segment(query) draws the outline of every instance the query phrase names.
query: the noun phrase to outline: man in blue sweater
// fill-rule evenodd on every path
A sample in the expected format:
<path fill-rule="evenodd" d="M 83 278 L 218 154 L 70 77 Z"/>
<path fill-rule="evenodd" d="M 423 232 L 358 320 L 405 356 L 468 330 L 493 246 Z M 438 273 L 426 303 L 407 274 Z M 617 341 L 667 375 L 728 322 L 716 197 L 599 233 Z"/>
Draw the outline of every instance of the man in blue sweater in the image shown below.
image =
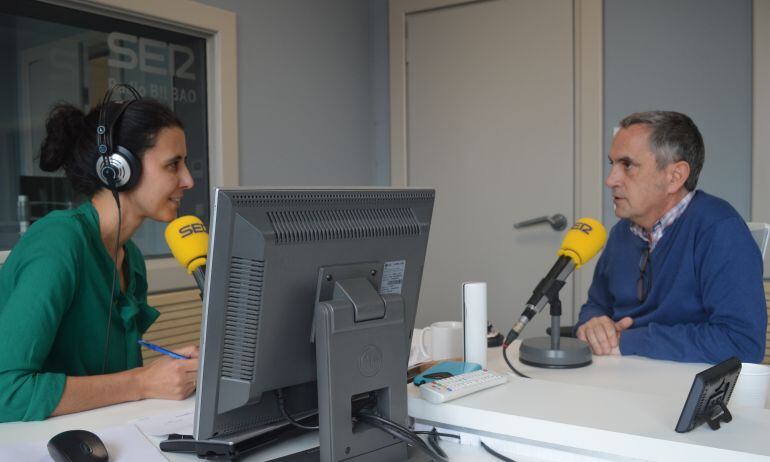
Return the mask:
<path fill-rule="evenodd" d="M 612 228 L 605 248 L 598 262 L 586 304 L 582 307 L 576 329 L 577 337 L 588 342 L 595 354 L 639 355 L 677 361 L 716 363 L 735 355 L 745 362 L 761 362 L 764 356 L 767 316 L 762 278 L 762 256 L 743 219 L 726 201 L 695 189 L 704 160 L 704 147 L 701 133 L 688 116 L 674 112 L 655 111 L 632 114 L 622 120 L 609 152 L 611 169 L 605 183 L 612 191 L 615 213 L 621 220 Z"/>

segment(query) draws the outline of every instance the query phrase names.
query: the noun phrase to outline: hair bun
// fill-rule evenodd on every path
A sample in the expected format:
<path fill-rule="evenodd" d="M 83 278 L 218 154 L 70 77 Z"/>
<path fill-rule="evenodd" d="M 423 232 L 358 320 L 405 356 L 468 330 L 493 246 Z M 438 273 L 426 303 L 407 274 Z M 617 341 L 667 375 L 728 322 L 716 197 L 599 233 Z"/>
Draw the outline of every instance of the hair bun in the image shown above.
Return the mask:
<path fill-rule="evenodd" d="M 40 152 L 40 168 L 45 171 L 52 172 L 59 169 L 73 159 L 75 149 L 80 138 L 86 131 L 85 114 L 78 108 L 68 103 L 59 103 L 53 107 L 48 116 L 46 123 L 46 136 L 41 145 Z"/>

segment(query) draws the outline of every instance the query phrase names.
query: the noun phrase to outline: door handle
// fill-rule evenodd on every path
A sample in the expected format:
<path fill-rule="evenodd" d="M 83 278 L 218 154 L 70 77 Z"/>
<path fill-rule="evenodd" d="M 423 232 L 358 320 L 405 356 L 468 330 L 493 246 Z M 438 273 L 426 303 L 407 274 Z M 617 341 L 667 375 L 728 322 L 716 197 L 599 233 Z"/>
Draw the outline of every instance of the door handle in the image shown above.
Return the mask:
<path fill-rule="evenodd" d="M 531 219 L 516 223 L 513 225 L 514 229 L 519 229 L 543 223 L 549 223 L 553 230 L 560 231 L 565 229 L 567 224 L 567 220 L 565 216 L 561 214 L 555 214 L 551 216 L 544 216 Z"/>

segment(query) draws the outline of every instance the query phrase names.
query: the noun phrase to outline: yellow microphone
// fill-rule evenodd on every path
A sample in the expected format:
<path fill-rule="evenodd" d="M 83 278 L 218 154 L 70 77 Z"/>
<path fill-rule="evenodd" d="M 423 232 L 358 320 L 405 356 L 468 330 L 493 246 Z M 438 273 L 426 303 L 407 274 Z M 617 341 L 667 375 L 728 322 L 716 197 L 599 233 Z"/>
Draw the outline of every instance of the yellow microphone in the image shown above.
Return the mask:
<path fill-rule="evenodd" d="M 202 294 L 203 293 L 206 260 L 208 249 L 208 234 L 204 225 L 200 219 L 194 216 L 187 215 L 178 218 L 169 223 L 165 230 L 165 239 L 173 255 L 180 264 L 187 270 L 188 274 L 192 274 Z"/>
<path fill-rule="evenodd" d="M 587 262 L 597 254 L 605 244 L 607 237 L 606 228 L 598 221 L 591 218 L 580 218 L 566 234 L 560 248 L 557 253 L 558 257 L 556 262 L 548 273 L 535 288 L 521 316 L 508 333 L 504 344 L 505 348 L 516 339 L 527 324 L 549 302 L 549 298 L 554 297 L 565 283 L 568 276 L 575 270 Z"/>
<path fill-rule="evenodd" d="M 601 249 L 605 243 L 607 238 L 607 234 L 603 225 L 595 219 L 589 218 L 580 218 L 566 234 L 557 255 L 570 257 L 575 263 L 575 268 L 578 268 L 594 257 Z"/>

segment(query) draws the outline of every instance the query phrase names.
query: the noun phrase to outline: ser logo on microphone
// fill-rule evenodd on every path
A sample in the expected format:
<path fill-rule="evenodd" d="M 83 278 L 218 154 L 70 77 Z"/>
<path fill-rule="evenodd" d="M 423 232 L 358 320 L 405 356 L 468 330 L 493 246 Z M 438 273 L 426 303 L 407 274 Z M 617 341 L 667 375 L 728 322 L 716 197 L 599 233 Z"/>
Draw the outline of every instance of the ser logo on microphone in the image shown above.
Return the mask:
<path fill-rule="evenodd" d="M 578 221 L 570 228 L 584 233 L 587 235 L 591 235 L 590 234 L 593 229 L 593 227 L 589 224 Z"/>
<path fill-rule="evenodd" d="M 191 223 L 180 228 L 179 231 L 181 238 L 185 238 L 193 234 L 198 233 L 206 233 L 207 231 L 202 223 Z"/>

